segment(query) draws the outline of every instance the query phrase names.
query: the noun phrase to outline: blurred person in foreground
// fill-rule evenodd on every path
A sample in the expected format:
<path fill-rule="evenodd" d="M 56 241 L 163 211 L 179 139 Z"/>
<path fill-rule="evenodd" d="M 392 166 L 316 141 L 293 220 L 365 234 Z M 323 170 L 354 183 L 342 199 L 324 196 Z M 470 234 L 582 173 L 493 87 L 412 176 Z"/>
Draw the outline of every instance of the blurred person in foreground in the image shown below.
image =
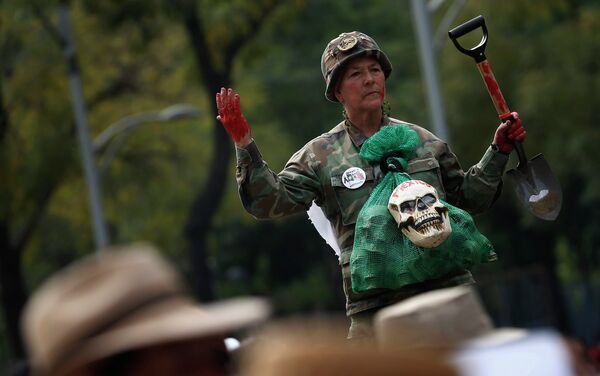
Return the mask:
<path fill-rule="evenodd" d="M 517 113 L 511 113 L 512 119 L 501 123 L 497 128 L 492 142 L 478 163 L 465 171 L 447 144 L 426 129 L 391 117 L 387 108 L 385 83 L 392 71 L 392 64 L 373 38 L 360 32 L 355 31 L 341 34 L 327 44 L 321 58 L 321 69 L 326 85 L 325 96 L 329 101 L 341 103 L 344 119 L 329 131 L 313 139 L 293 155 L 279 175 L 271 171 L 263 159 L 240 108 L 240 97 L 230 89 L 222 88 L 216 98 L 220 121 L 235 143 L 237 158 L 236 178 L 242 203 L 247 211 L 257 218 L 275 218 L 308 211 L 314 201 L 330 223 L 334 236 L 343 278 L 343 286 L 346 297 L 346 313 L 351 319 L 348 338 L 372 338 L 372 316 L 380 308 L 425 291 L 449 286 L 474 283 L 472 275 L 467 268 L 460 267 L 433 278 L 397 288 L 377 288 L 367 292 L 353 291 L 349 265 L 355 239 L 355 227 L 359 213 L 375 188 L 385 176 L 388 165 L 368 162 L 359 154 L 364 143 L 384 127 L 404 127 L 417 138 L 417 145 L 405 157 L 407 162 L 402 171 L 436 189 L 440 199 L 470 213 L 478 213 L 489 209 L 501 192 L 502 175 L 513 147 L 513 141 L 525 141 L 526 135 Z"/>
<path fill-rule="evenodd" d="M 244 353 L 240 360 L 240 376 L 379 375 L 427 375 L 494 376 L 517 375 L 546 376 L 595 376 L 594 369 L 581 352 L 573 347 L 571 340 L 550 329 L 528 329 L 509 327 L 495 328 L 473 286 L 457 286 L 422 293 L 381 309 L 374 317 L 375 343 L 360 341 L 345 341 L 342 334 L 346 328 L 340 320 L 326 319 L 311 319 L 281 320 L 268 325 L 256 335 L 257 340 Z"/>
<path fill-rule="evenodd" d="M 596 333 L 596 334 L 594 343 L 585 350 L 585 351 L 592 362 L 595 366 L 599 374 L 600 374 L 600 332 Z"/>
<path fill-rule="evenodd" d="M 205 305 L 198 305 L 184 293 L 182 284 L 174 268 L 162 258 L 152 246 L 140 243 L 134 245 L 104 249 L 99 253 L 74 263 L 50 278 L 32 297 L 25 308 L 22 320 L 22 329 L 29 355 L 30 367 L 32 375 L 226 375 L 231 373 L 233 365 L 225 341 L 226 335 L 262 322 L 269 314 L 268 304 L 261 298 L 241 298 Z"/>
<path fill-rule="evenodd" d="M 457 286 L 423 293 L 382 309 L 375 315 L 374 324 L 378 347 L 389 351 L 406 352 L 436 351 L 442 353 L 446 363 L 452 365 L 461 375 L 470 376 L 520 375 L 545 376 L 595 376 L 594 367 L 572 338 L 564 336 L 552 329 L 529 329 L 510 327 L 495 327 L 479 298 L 474 286 Z"/>

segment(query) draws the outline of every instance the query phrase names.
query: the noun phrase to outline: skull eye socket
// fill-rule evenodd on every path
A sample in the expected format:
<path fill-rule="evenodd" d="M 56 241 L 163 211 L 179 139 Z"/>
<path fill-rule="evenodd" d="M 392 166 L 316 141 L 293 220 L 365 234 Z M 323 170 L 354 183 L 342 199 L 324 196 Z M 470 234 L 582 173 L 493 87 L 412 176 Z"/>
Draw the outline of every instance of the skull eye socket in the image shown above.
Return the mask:
<path fill-rule="evenodd" d="M 420 210 L 424 210 L 432 206 L 437 200 L 433 194 L 426 194 L 417 200 L 417 208 Z"/>
<path fill-rule="evenodd" d="M 430 206 L 436 202 L 437 200 L 434 195 L 430 193 L 423 196 L 420 200 L 428 206 Z"/>
<path fill-rule="evenodd" d="M 400 206 L 400 211 L 403 213 L 409 214 L 413 212 L 416 206 L 416 200 L 409 200 L 411 201 L 406 201 L 401 203 Z"/>

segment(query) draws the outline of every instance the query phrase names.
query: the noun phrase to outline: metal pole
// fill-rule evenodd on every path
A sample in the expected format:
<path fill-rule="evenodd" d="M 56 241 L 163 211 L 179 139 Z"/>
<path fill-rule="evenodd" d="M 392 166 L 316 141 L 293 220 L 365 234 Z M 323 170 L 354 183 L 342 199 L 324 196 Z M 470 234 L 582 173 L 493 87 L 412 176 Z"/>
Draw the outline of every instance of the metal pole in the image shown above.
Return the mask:
<path fill-rule="evenodd" d="M 98 251 L 109 244 L 101 200 L 101 191 L 90 139 L 86 118 L 86 112 L 79 69 L 76 58 L 75 47 L 69 22 L 69 12 L 66 5 L 61 5 L 58 10 L 59 16 L 59 26 L 64 39 L 64 54 L 67 61 L 69 82 L 72 102 L 74 109 L 75 118 L 85 178 L 89 193 L 89 199 L 96 250 Z"/>
<path fill-rule="evenodd" d="M 422 71 L 423 77 L 426 84 L 426 93 L 428 100 L 430 115 L 434 130 L 437 136 L 446 142 L 450 141 L 446 123 L 444 110 L 438 83 L 437 68 L 436 64 L 430 23 L 426 0 L 411 0 L 413 16 L 413 23 L 417 35 L 421 59 Z"/>

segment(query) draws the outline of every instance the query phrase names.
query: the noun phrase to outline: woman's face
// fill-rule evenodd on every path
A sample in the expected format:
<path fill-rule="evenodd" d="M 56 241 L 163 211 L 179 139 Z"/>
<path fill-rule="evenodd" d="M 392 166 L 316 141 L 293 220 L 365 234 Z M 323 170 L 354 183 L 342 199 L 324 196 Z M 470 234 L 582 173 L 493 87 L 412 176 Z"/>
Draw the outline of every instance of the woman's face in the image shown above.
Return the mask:
<path fill-rule="evenodd" d="M 343 104 L 348 113 L 366 112 L 380 109 L 385 97 L 385 75 L 377 59 L 370 57 L 363 56 L 354 59 L 350 61 L 342 75 L 335 91 L 335 95 L 339 102 Z"/>

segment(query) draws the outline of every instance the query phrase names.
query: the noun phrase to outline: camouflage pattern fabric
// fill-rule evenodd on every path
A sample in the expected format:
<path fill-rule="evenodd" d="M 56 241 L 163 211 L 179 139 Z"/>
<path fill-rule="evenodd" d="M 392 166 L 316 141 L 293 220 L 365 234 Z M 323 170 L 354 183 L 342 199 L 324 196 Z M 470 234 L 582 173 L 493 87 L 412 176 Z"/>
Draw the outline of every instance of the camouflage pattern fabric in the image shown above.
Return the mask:
<path fill-rule="evenodd" d="M 349 269 L 349 262 L 354 240 L 355 225 L 358 214 L 374 188 L 385 175 L 377 165 L 373 166 L 359 156 L 360 147 L 367 138 L 347 120 L 338 124 L 332 129 L 309 142 L 292 156 L 282 171 L 278 173 L 273 172 L 264 161 L 255 143 L 250 144 L 246 149 L 236 148 L 237 158 L 236 177 L 240 196 L 245 209 L 256 218 L 276 218 L 296 213 L 304 213 L 310 206 L 313 200 L 319 205 L 333 226 L 342 253 L 340 260 L 346 297 L 346 313 L 350 315 L 369 309 L 390 304 L 420 291 L 409 286 L 397 290 L 379 289 L 360 294 L 352 292 Z M 419 134 L 420 142 L 415 150 L 414 157 L 408 161 L 407 172 L 412 178 L 424 181 L 436 188 L 441 199 L 472 214 L 482 212 L 490 207 L 498 196 L 502 185 L 501 177 L 509 157 L 489 147 L 480 161 L 465 172 L 447 144 L 422 127 L 386 117 L 381 125 L 409 126 Z M 359 167 L 364 171 L 366 180 L 360 188 L 350 189 L 345 186 L 342 177 L 345 171 L 352 167 Z M 439 279 L 439 286 L 444 287 L 473 282 L 470 271 L 460 270 Z"/>

